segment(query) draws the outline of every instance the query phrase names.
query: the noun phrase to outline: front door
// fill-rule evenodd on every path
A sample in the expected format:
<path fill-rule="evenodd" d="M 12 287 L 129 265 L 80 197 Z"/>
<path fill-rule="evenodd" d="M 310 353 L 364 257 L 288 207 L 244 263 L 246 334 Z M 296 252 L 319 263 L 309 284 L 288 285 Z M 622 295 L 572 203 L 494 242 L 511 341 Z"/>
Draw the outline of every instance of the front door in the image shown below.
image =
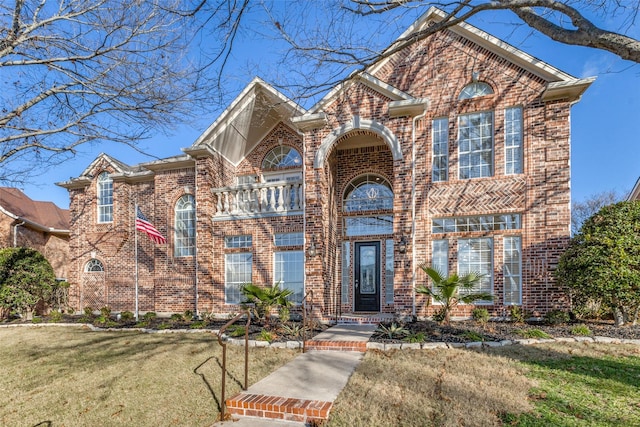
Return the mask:
<path fill-rule="evenodd" d="M 354 287 L 355 311 L 371 311 L 376 312 L 380 311 L 380 241 L 376 242 L 355 242 Z"/>

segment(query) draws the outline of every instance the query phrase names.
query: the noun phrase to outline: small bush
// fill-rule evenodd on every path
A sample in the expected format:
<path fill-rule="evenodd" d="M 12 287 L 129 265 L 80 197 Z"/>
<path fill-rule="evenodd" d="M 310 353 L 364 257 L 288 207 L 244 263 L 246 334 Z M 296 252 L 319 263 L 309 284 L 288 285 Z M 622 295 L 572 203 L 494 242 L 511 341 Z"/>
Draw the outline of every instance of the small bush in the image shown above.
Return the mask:
<path fill-rule="evenodd" d="M 233 325 L 227 329 L 227 334 L 232 337 L 239 337 L 244 336 L 246 332 L 246 328 L 244 326 L 240 325 Z"/>
<path fill-rule="evenodd" d="M 579 325 L 575 325 L 571 330 L 571 334 L 573 335 L 584 336 L 588 336 L 592 335 L 592 332 L 589 327 L 583 324 Z"/>
<path fill-rule="evenodd" d="M 61 322 L 63 318 L 62 312 L 57 310 L 53 310 L 49 315 L 49 318 L 51 322 Z"/>
<path fill-rule="evenodd" d="M 120 313 L 120 317 L 122 321 L 130 321 L 134 320 L 135 316 L 134 313 L 133 313 L 129 311 L 124 311 Z"/>
<path fill-rule="evenodd" d="M 182 316 L 183 316 L 183 319 L 187 321 L 192 319 L 194 318 L 194 314 L 192 310 L 185 310 Z"/>
<path fill-rule="evenodd" d="M 463 335 L 463 337 L 470 341 L 478 342 L 482 342 L 485 341 L 485 337 L 481 334 L 474 331 L 466 331 Z"/>
<path fill-rule="evenodd" d="M 555 309 L 557 310 L 552 310 L 548 312 L 544 315 L 544 319 L 547 324 L 552 325 L 556 325 L 569 322 L 571 316 L 566 312 L 561 310 Z"/>
<path fill-rule="evenodd" d="M 194 321 L 194 322 L 190 324 L 190 328 L 193 329 L 201 329 L 205 327 L 205 322 L 203 321 Z"/>
<path fill-rule="evenodd" d="M 389 339 L 401 338 L 406 336 L 409 334 L 409 330 L 405 328 L 401 325 L 395 324 L 395 322 L 388 326 L 386 326 L 381 324 L 377 329 L 377 331 Z"/>
<path fill-rule="evenodd" d="M 286 306 L 281 306 L 279 309 L 279 318 L 281 322 L 288 322 L 290 319 L 291 314 L 290 309 Z"/>
<path fill-rule="evenodd" d="M 519 329 L 521 330 L 516 330 L 515 333 L 523 337 L 524 338 L 530 338 L 549 339 L 553 337 L 551 336 L 545 332 L 539 329 Z"/>
<path fill-rule="evenodd" d="M 42 323 L 43 321 L 42 317 L 38 316 L 33 316 L 32 321 L 32 323 L 37 324 Z"/>
<path fill-rule="evenodd" d="M 475 308 L 472 312 L 472 316 L 473 320 L 477 322 L 482 324 L 486 324 L 488 322 L 489 318 L 489 313 L 487 309 L 483 308 Z"/>
<path fill-rule="evenodd" d="M 426 337 L 424 332 L 419 332 L 415 333 L 410 333 L 406 338 L 405 336 L 404 341 L 411 343 L 421 343 L 425 341 Z"/>
<path fill-rule="evenodd" d="M 301 325 L 297 324 L 286 324 L 281 327 L 283 333 L 289 336 L 296 338 L 302 335 L 302 333 L 304 329 Z"/>
<path fill-rule="evenodd" d="M 526 314 L 524 310 L 523 310 L 521 306 L 514 306 L 516 305 L 510 307 L 510 317 L 512 322 L 517 323 L 524 323 L 526 319 Z"/>
<path fill-rule="evenodd" d="M 272 332 L 269 331 L 265 329 L 262 329 L 257 339 L 261 341 L 266 341 L 270 343 L 274 341 L 276 339 L 276 335 Z"/>
<path fill-rule="evenodd" d="M 149 322 L 157 317 L 157 314 L 154 312 L 146 312 L 142 317 L 144 321 L 145 321 Z"/>
<path fill-rule="evenodd" d="M 440 323 L 442 323 L 444 320 L 447 314 L 445 309 L 443 308 L 442 308 L 432 315 L 433 322 L 434 321 Z"/>
<path fill-rule="evenodd" d="M 85 307 L 83 311 L 84 312 L 84 316 L 89 317 L 89 318 L 93 317 L 93 311 L 94 311 L 92 307 Z"/>
<path fill-rule="evenodd" d="M 168 329 L 172 326 L 170 324 L 166 322 L 161 322 L 157 327 L 157 329 L 162 330 Z"/>
<path fill-rule="evenodd" d="M 183 321 L 184 319 L 183 315 L 178 313 L 175 313 L 171 315 L 170 320 L 176 322 Z"/>

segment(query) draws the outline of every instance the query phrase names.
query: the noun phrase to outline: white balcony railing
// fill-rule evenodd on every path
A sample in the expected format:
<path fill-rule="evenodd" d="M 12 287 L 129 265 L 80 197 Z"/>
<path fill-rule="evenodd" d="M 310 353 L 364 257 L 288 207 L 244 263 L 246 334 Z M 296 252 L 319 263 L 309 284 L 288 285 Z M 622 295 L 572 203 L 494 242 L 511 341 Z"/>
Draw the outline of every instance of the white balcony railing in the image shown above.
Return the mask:
<path fill-rule="evenodd" d="M 280 181 L 266 183 L 241 185 L 234 187 L 228 187 L 213 189 L 216 211 L 214 216 L 254 216 L 264 214 L 278 214 L 301 213 L 303 206 L 303 181 Z"/>

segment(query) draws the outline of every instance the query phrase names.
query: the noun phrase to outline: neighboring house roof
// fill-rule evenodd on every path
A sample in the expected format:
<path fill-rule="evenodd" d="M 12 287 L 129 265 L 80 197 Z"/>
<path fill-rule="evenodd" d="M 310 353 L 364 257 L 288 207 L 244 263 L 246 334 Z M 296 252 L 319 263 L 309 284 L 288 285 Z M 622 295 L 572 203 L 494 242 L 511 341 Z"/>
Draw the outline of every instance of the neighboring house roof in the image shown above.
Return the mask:
<path fill-rule="evenodd" d="M 195 142 L 191 147 L 183 150 L 187 153 L 194 153 L 204 149 L 209 149 L 219 153 L 236 167 L 253 149 L 279 122 L 287 122 L 292 117 L 304 114 L 307 111 L 261 79 L 256 77 L 249 84 L 220 116 Z"/>
<path fill-rule="evenodd" d="M 19 189 L 6 187 L 0 187 L 0 211 L 12 218 L 18 221 L 24 221 L 26 226 L 45 232 L 60 234 L 69 234 L 69 211 L 65 209 L 60 208 L 51 202 L 34 201 L 27 196 Z"/>
<path fill-rule="evenodd" d="M 640 177 L 636 182 L 635 186 L 634 187 L 627 198 L 628 201 L 639 200 L 640 202 Z"/>

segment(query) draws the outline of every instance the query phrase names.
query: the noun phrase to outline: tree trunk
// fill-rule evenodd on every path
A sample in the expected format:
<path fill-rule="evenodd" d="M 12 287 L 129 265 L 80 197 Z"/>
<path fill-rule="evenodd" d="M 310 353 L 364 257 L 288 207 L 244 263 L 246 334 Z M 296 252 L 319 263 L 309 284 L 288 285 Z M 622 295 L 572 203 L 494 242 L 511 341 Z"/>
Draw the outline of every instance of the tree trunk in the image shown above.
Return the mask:
<path fill-rule="evenodd" d="M 624 325 L 625 321 L 625 314 L 623 309 L 619 307 L 617 307 L 613 309 L 613 313 L 615 324 L 615 326 L 619 327 Z"/>

